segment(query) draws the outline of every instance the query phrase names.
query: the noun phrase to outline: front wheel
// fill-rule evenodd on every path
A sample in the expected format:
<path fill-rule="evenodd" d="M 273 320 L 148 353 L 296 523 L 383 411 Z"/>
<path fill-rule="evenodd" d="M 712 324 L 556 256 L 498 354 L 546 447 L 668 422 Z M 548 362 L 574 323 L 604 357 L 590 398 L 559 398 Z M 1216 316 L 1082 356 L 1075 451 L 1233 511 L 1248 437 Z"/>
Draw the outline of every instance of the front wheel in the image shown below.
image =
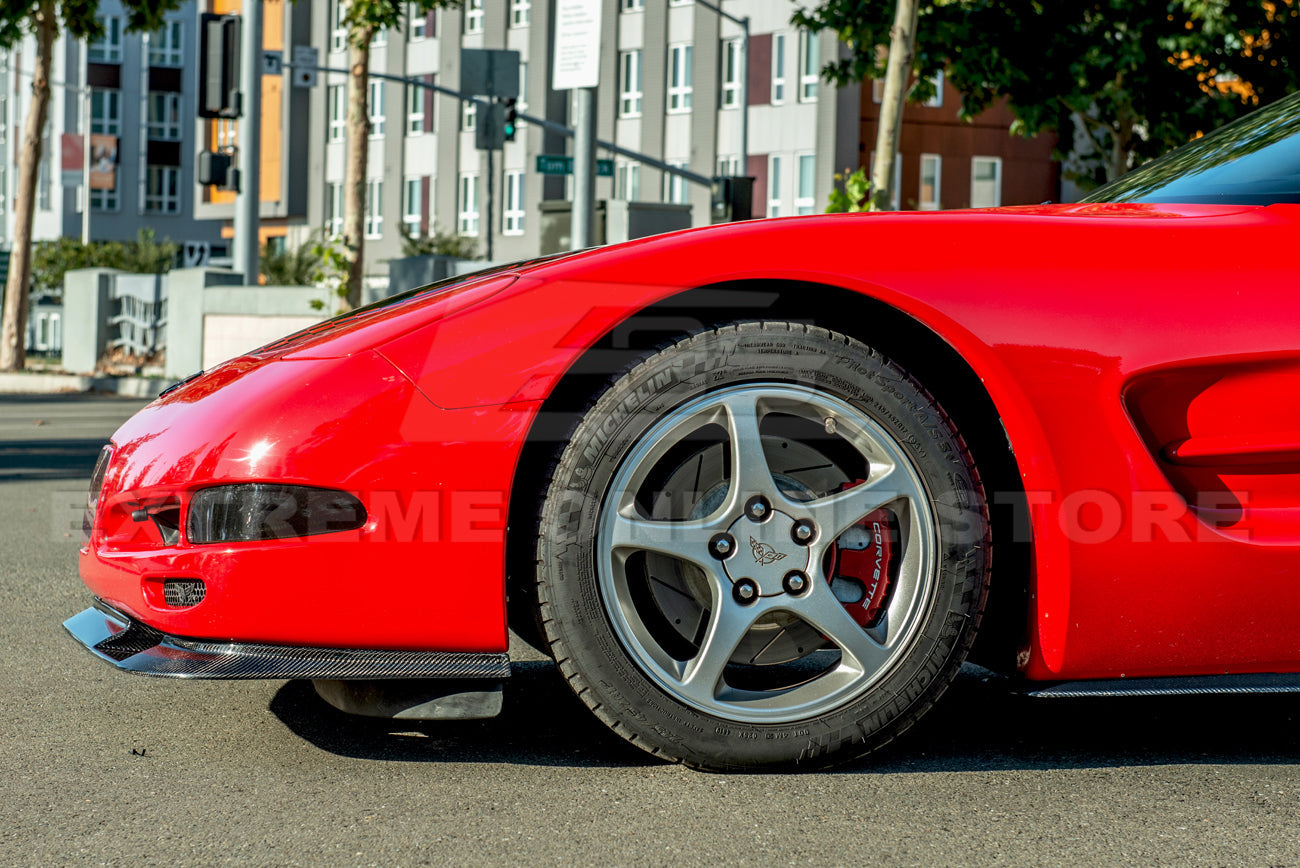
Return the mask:
<path fill-rule="evenodd" d="M 976 470 L 959 434 L 936 403 L 900 369 L 852 338 L 791 323 L 753 322 L 694 335 L 649 358 L 607 388 L 587 413 L 561 456 L 543 505 L 538 554 L 541 616 L 556 659 L 573 690 L 617 733 L 656 755 L 716 770 L 824 762 L 859 756 L 895 737 L 931 706 L 955 675 L 975 635 L 987 588 L 987 512 Z"/>

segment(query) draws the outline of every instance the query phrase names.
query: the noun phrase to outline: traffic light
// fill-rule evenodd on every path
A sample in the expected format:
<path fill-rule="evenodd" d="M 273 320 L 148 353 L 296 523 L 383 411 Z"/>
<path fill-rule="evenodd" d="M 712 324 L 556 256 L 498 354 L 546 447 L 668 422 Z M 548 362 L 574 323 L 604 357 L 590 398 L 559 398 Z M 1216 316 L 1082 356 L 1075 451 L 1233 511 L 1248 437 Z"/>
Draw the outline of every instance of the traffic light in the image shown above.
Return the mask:
<path fill-rule="evenodd" d="M 504 102 L 505 108 L 503 126 L 503 136 L 505 141 L 514 141 L 517 129 L 517 117 L 516 98 L 507 98 Z"/>
<path fill-rule="evenodd" d="M 242 22 L 239 16 L 204 13 L 200 16 L 199 87 L 198 112 L 200 117 L 209 119 L 238 118 L 241 114 L 241 95 L 239 91 L 241 29 Z"/>

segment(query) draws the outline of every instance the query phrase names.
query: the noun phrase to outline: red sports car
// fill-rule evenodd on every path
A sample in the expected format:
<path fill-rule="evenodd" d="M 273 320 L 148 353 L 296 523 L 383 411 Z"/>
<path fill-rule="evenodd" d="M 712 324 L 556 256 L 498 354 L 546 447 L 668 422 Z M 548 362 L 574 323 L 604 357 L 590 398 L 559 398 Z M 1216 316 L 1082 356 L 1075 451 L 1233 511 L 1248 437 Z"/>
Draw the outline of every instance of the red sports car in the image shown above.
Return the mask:
<path fill-rule="evenodd" d="M 322 697 L 349 712 L 427 718 L 494 715 L 510 671 L 507 627 L 552 655 L 575 693 L 619 735 L 657 756 L 715 770 L 816 764 L 860 755 L 898 736 L 934 704 L 966 659 L 1012 676 L 1037 695 L 1298 689 L 1300 680 L 1300 278 L 1283 254 L 1300 236 L 1300 95 L 1199 140 L 1074 204 L 953 212 L 816 216 L 722 225 L 509 266 L 392 298 L 296 334 L 182 382 L 125 424 L 105 447 L 92 481 L 79 571 L 97 602 L 64 624 L 78 641 L 121 670 L 181 678 L 313 678 Z"/>

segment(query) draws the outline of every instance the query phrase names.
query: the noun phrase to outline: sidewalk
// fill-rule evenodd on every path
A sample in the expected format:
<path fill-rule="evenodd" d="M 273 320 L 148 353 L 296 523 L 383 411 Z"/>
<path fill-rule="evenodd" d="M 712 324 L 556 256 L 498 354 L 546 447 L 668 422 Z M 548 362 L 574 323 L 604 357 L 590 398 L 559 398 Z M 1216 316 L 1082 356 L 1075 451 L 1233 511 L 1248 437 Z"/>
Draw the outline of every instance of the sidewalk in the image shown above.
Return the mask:
<path fill-rule="evenodd" d="M 153 398 L 175 381 L 165 378 L 95 376 L 34 372 L 20 373 L 0 373 L 0 394 L 47 394 L 93 392 L 140 398 Z"/>

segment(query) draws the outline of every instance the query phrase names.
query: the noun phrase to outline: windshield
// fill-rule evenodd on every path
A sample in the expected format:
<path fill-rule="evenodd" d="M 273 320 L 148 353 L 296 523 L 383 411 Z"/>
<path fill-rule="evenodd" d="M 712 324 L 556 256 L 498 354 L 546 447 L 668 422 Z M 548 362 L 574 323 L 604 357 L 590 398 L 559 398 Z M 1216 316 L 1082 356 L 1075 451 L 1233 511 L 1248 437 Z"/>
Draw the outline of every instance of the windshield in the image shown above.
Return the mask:
<path fill-rule="evenodd" d="M 1278 203 L 1300 203 L 1300 93 L 1293 94 L 1175 150 L 1106 185 L 1084 198 L 1082 202 L 1127 202 L 1248 205 L 1268 205 Z"/>

